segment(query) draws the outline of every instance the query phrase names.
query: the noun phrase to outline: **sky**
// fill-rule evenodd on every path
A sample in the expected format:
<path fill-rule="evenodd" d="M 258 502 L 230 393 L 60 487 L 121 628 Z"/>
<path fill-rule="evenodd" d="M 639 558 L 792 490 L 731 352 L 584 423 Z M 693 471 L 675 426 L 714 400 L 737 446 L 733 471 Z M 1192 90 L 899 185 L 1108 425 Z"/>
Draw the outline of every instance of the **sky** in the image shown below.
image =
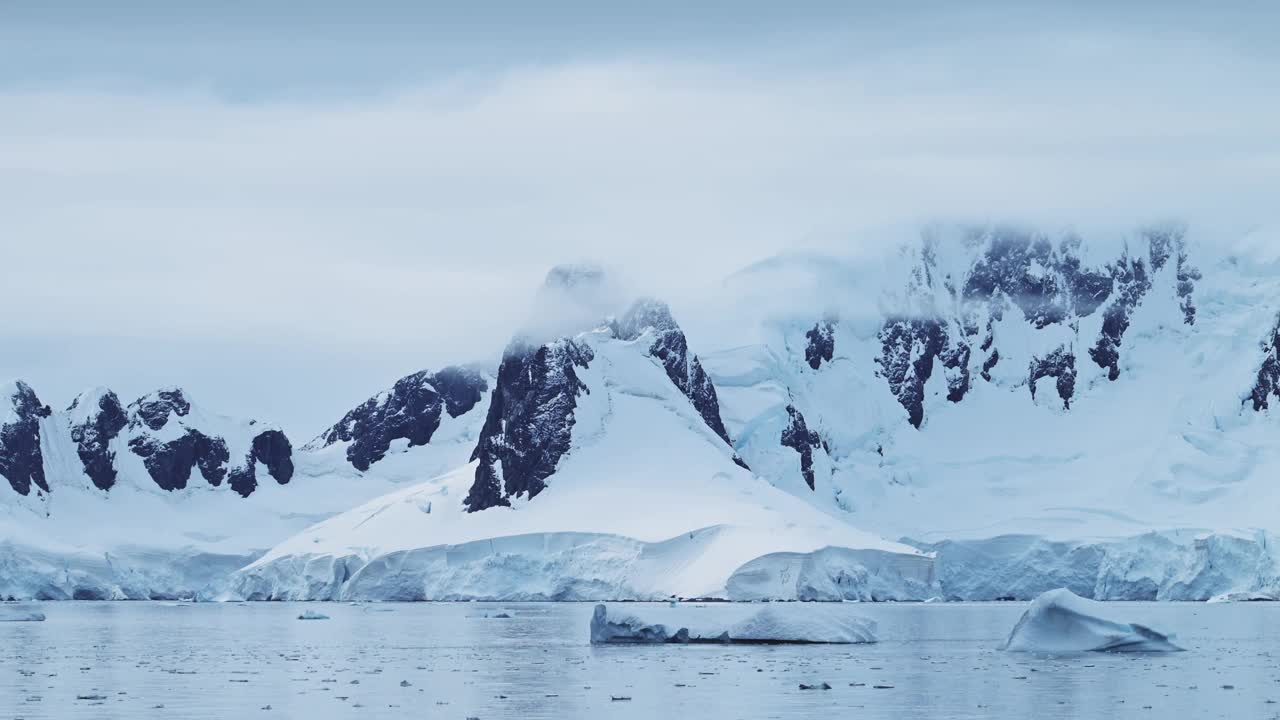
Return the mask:
<path fill-rule="evenodd" d="M 1266 3 L 1099 3 L 618 2 L 310 3 L 29 2 L 0 0 L 0 378 L 25 378 L 49 404 L 63 408 L 82 388 L 111 386 L 127 401 L 158 386 L 179 385 L 210 410 L 278 421 L 299 441 L 315 435 L 353 406 L 408 372 L 459 362 L 494 362 L 511 333 L 528 322 L 532 298 L 548 268 L 560 262 L 602 262 L 637 287 L 668 299 L 697 347 L 725 322 L 724 307 L 709 300 L 731 272 L 784 251 L 847 253 L 887 242 L 885 228 L 940 218 L 1029 220 L 1046 224 L 1129 223 L 1172 217 L 1194 222 L 1267 222 L 1280 187 L 1280 51 L 1272 36 L 1280 11 Z"/>

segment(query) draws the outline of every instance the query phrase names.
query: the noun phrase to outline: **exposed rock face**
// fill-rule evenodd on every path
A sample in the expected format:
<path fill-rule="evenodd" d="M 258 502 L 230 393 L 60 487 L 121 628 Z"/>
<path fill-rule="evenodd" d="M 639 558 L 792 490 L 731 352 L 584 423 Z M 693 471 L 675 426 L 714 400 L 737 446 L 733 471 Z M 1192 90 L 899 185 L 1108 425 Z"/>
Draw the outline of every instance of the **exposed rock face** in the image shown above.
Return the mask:
<path fill-rule="evenodd" d="M 162 429 L 167 423 L 171 414 L 184 418 L 190 411 L 190 404 L 186 399 L 181 390 L 176 388 L 167 388 L 140 398 L 129 406 L 136 422 L 141 422 L 154 431 Z"/>
<path fill-rule="evenodd" d="M 160 488 L 170 491 L 187 488 L 194 469 L 210 486 L 219 486 L 230 477 L 232 488 L 246 498 L 257 486 L 256 468 L 261 464 L 280 485 L 289 482 L 293 475 L 292 446 L 281 430 L 254 428 L 257 423 L 226 423 L 226 430 L 217 430 L 219 420 L 195 411 L 180 389 L 172 388 L 151 393 L 123 408 L 116 393 L 103 389 L 80 394 L 63 413 L 53 414 L 24 382 L 10 385 L 7 399 L 13 410 L 0 409 L 0 473 L 19 494 L 28 495 L 33 484 L 43 492 L 55 492 L 45 475 L 41 444 L 41 420 L 52 417 L 70 432 L 66 435 L 54 434 L 47 443 L 64 443 L 69 435 L 70 445 L 56 448 L 59 457 L 75 453 L 86 476 L 101 491 L 111 491 L 119 482 L 118 452 L 123 447 L 141 459 L 148 476 Z M 244 463 L 232 466 L 230 447 L 247 447 Z M 256 431 L 254 436 L 234 434 Z M 79 476 L 60 481 L 80 481 Z"/>
<path fill-rule="evenodd" d="M 587 367 L 595 357 L 589 346 L 566 338 L 536 347 L 518 339 L 507 348 L 500 366 L 484 427 L 472 458 L 479 461 L 474 482 L 464 502 L 469 513 L 510 504 L 510 498 L 522 496 L 533 498 L 545 488 L 545 479 L 554 472 L 561 458 L 569 449 L 577 399 L 582 392 L 590 392 L 577 376 L 577 369 Z"/>
<path fill-rule="evenodd" d="M 937 319 L 900 318 L 886 322 L 878 334 L 883 350 L 877 362 L 894 395 L 907 411 L 909 422 L 918 429 L 924 418 L 924 389 L 934 370 L 934 360 L 938 359 L 947 372 L 948 398 L 953 402 L 959 402 L 969 390 L 970 380 L 968 365 L 970 354 L 969 346 L 963 342 L 952 343 L 944 325 Z"/>
<path fill-rule="evenodd" d="M 830 320 L 824 320 L 815 324 L 814 328 L 806 332 L 807 345 L 805 352 L 805 360 L 813 370 L 818 370 L 824 361 L 829 362 L 834 358 L 834 322 Z"/>
<path fill-rule="evenodd" d="M 116 394 L 110 391 L 79 396 L 67 410 L 72 417 L 71 438 L 76 443 L 77 451 L 85 472 L 97 488 L 108 491 L 115 483 L 117 474 L 115 466 L 115 453 L 110 448 L 110 444 L 128 424 L 128 418 Z M 167 414 L 161 420 L 167 420 Z"/>
<path fill-rule="evenodd" d="M 1075 356 L 1067 347 L 1059 347 L 1044 358 L 1034 358 L 1030 364 L 1029 373 L 1029 385 L 1032 398 L 1036 396 L 1036 381 L 1044 377 L 1052 377 L 1056 379 L 1056 386 L 1059 396 L 1062 400 L 1064 409 L 1069 409 L 1071 399 L 1073 395 L 1076 377 Z"/>
<path fill-rule="evenodd" d="M 308 447 L 315 450 L 339 442 L 349 442 L 345 453 L 352 466 L 365 472 L 375 463 L 383 459 L 393 440 L 406 439 L 410 447 L 428 444 L 440 425 L 443 411 L 456 418 L 472 410 L 480 401 L 484 392 L 488 390 L 488 383 L 480 373 L 469 368 L 447 367 L 435 373 L 424 371 L 402 378 L 390 390 L 370 399 L 345 415 L 343 419 L 314 441 Z"/>
<path fill-rule="evenodd" d="M 188 430 L 174 440 L 162 441 L 148 435 L 140 435 L 130 438 L 129 445 L 132 452 L 142 458 L 149 475 L 160 488 L 170 491 L 186 488 L 192 470 L 198 466 L 202 476 L 210 485 L 219 486 L 227 474 L 225 467 L 230 457 L 224 441 L 220 438 L 211 438 L 195 430 Z"/>
<path fill-rule="evenodd" d="M 1244 400 L 1245 404 L 1252 401 L 1253 411 L 1259 411 L 1268 409 L 1270 395 L 1280 399 L 1280 317 L 1272 328 L 1268 339 L 1260 345 L 1264 353 L 1264 359 L 1258 371 L 1255 384 L 1251 391 L 1250 396 Z"/>
<path fill-rule="evenodd" d="M 288 483 L 293 474 L 292 447 L 283 432 L 273 429 L 261 430 L 249 440 L 249 448 L 241 461 L 233 465 L 227 439 L 201 426 L 192 425 L 191 405 L 180 389 L 166 389 L 145 396 L 129 405 L 128 444 L 131 452 L 141 458 L 149 475 L 159 488 L 169 491 L 185 489 L 195 469 L 210 486 L 219 487 L 226 480 L 231 489 L 243 497 L 249 497 L 258 486 L 257 467 L 259 463 L 265 466 L 272 477 L 280 484 Z"/>
<path fill-rule="evenodd" d="M 1185 249 L 1179 249 L 1176 267 L 1177 291 L 1180 307 L 1183 311 L 1185 324 L 1194 326 L 1196 314 L 1193 295 L 1196 281 L 1203 279 L 1200 271 L 1189 263 Z"/>
<path fill-rule="evenodd" d="M 821 446 L 821 438 L 817 433 L 809 429 L 802 414 L 793 405 L 789 405 L 785 408 L 789 418 L 789 423 L 784 429 L 781 436 L 781 444 L 786 447 L 792 448 L 800 455 L 802 476 L 811 490 L 815 489 L 816 485 L 813 464 L 813 452 Z"/>
<path fill-rule="evenodd" d="M 250 450 L 242 464 L 230 470 L 228 480 L 230 488 L 243 497 L 248 497 L 257 489 L 256 463 L 260 463 L 266 467 L 270 475 L 281 485 L 286 484 L 292 479 L 294 468 L 292 460 L 292 447 L 286 436 L 280 430 L 268 430 L 257 435 L 253 439 Z"/>
<path fill-rule="evenodd" d="M 1119 377 L 1119 347 L 1130 322 L 1130 316 L 1141 299 L 1151 288 L 1151 282 L 1144 261 L 1123 256 L 1113 267 L 1114 282 L 1117 289 L 1115 298 L 1104 312 L 1102 329 L 1096 344 L 1088 353 L 1097 365 L 1108 370 L 1108 378 L 1113 381 Z"/>
<path fill-rule="evenodd" d="M 19 494 L 28 495 L 33 484 L 45 492 L 50 491 L 45 476 L 41 449 L 40 420 L 51 416 L 51 409 L 41 403 L 33 390 L 24 382 L 18 381 L 0 387 L 0 437 L 0 473 Z"/>
<path fill-rule="evenodd" d="M 991 370 L 999 363 L 999 353 L 997 349 L 992 349 L 986 360 L 983 361 L 981 375 L 984 380 L 991 381 Z"/>
<path fill-rule="evenodd" d="M 727 444 L 732 444 L 722 421 L 716 389 L 704 370 L 697 356 L 689 351 L 686 336 L 675 320 L 666 304 L 655 300 L 641 300 L 633 305 L 623 317 L 612 324 L 613 335 L 624 340 L 635 340 L 647 331 L 652 331 L 654 339 L 649 349 L 650 355 L 660 361 L 670 379 L 692 403 L 708 426 Z"/>
<path fill-rule="evenodd" d="M 1152 274 L 1172 264 L 1176 279 L 1175 289 L 1186 325 L 1195 323 L 1194 287 L 1201 274 L 1190 264 L 1182 228 L 1154 228 L 1142 231 L 1138 245 L 1130 244 L 1115 260 L 1090 268 L 1081 258 L 1082 239 L 1071 234 L 1055 240 L 1046 235 L 1005 227 L 971 230 L 959 240 L 973 256 L 961 267 L 942 272 L 937 257 L 940 247 L 935 239 L 925 236 L 905 295 L 918 313 L 888 317 L 880 329 L 881 353 L 877 362 L 890 389 L 917 428 L 923 423 L 925 385 L 933 375 L 935 360 L 940 361 L 947 378 L 947 398 L 959 403 L 971 388 L 972 374 L 992 382 L 994 370 L 1004 356 L 996 332 L 1008 312 L 1018 312 L 1034 330 L 1060 325 L 1078 335 L 1079 319 L 1102 312 L 1102 327 L 1097 339 L 1087 339 L 1090 357 L 1114 381 L 1120 376 L 1120 347 L 1133 313 L 1152 287 Z M 1031 374 L 1045 373 L 1057 378 L 1064 403 L 1069 403 L 1075 380 L 1074 352 L 1031 360 Z M 822 362 L 821 323 L 807 334 L 806 362 L 816 369 Z"/>
<path fill-rule="evenodd" d="M 965 301 L 976 303 L 1001 303 L 1008 299 L 1021 310 L 1027 321 L 1037 328 L 1061 322 L 1070 315 L 1085 316 L 1092 314 L 1112 292 L 1112 280 L 1107 272 L 1084 269 L 1077 254 L 1080 243 L 1079 238 L 1067 237 L 1056 248 L 1048 237 L 1011 228 L 994 229 L 985 250 L 978 258 L 964 284 L 962 294 Z"/>
<path fill-rule="evenodd" d="M 287 484 L 292 478 L 294 470 L 292 459 L 292 446 L 285 434 L 279 430 L 268 430 L 259 434 L 253 439 L 251 452 L 254 460 L 265 465 L 271 477 L 281 484 Z"/>

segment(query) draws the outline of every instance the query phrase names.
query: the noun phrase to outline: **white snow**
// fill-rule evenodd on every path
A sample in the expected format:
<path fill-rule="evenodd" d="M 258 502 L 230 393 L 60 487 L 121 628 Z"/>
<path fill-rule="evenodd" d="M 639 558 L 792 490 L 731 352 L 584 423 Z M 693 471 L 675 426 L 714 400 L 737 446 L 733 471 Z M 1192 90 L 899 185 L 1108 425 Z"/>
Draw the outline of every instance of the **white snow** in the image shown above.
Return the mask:
<path fill-rule="evenodd" d="M 1065 589 L 1058 589 L 1043 594 L 1033 602 L 1015 626 L 1002 649 L 1020 652 L 1063 653 L 1097 651 L 1116 652 L 1168 652 L 1182 650 L 1172 643 L 1172 636 L 1158 632 L 1143 625 L 1116 618 L 1119 611 L 1116 607 L 1082 598 Z"/>
<path fill-rule="evenodd" d="M 369 502 L 283 542 L 237 576 L 234 591 L 243 597 L 450 599 L 599 599 L 730 596 L 730 578 L 751 561 L 777 553 L 809 554 L 831 547 L 866 551 L 867 561 L 879 565 L 881 556 L 905 557 L 897 580 L 881 582 L 884 597 L 914 596 L 932 583 L 932 563 L 925 553 L 862 531 L 733 464 L 732 450 L 716 437 L 639 341 L 620 341 L 601 331 L 581 335 L 596 357 L 579 375 L 590 391 L 579 396 L 571 449 L 537 498 L 467 514 L 461 504 L 474 478 L 474 465 Z"/>
<path fill-rule="evenodd" d="M 794 255 L 763 262 L 731 278 L 728 289 L 743 296 L 719 322 L 725 332 L 717 352 L 699 354 L 718 391 L 726 427 L 753 473 L 743 471 L 644 350 L 647 337 L 628 344 L 600 332 L 583 335 L 597 357 L 580 375 L 591 391 L 579 398 L 572 449 L 539 497 L 471 515 L 460 507 L 475 472 L 468 464 L 489 400 L 461 418 L 445 417 L 431 444 L 410 449 L 400 441 L 367 473 L 350 467 L 342 443 L 312 453 L 296 448 L 294 481 L 282 488 L 259 467 L 259 489 L 246 500 L 193 474 L 187 489 L 170 493 L 157 488 L 123 440 L 113 445 L 121 477 L 109 494 L 92 487 L 69 439 L 70 425 L 102 392 L 90 390 L 77 410 L 40 421 L 45 467 L 53 492 L 20 497 L 0 485 L 0 596 L 124 598 L 162 596 L 399 599 L 659 599 L 671 596 L 740 599 L 1027 599 L 1059 586 L 1096 599 L 1193 600 L 1280 597 L 1280 565 L 1276 556 L 1280 400 L 1264 413 L 1242 404 L 1264 356 L 1259 346 L 1274 326 L 1280 302 L 1274 234 L 1259 232 L 1228 246 L 1202 242 L 1190 255 L 1204 277 L 1195 283 L 1196 325 L 1185 325 L 1177 300 L 1174 259 L 1154 276 L 1121 344 L 1121 376 L 1113 382 L 1087 355 L 1103 320 L 1099 311 L 1072 326 L 1032 327 L 1013 306 L 991 328 L 1001 355 L 989 382 L 973 374 L 971 390 L 960 404 L 948 401 L 941 367 L 925 386 L 925 421 L 913 429 L 876 365 L 884 314 L 955 305 L 941 282 L 924 298 L 902 294 L 921 249 L 850 259 Z M 1051 379 L 1042 378 L 1031 401 L 1028 362 L 1062 344 L 1075 350 L 1078 374 L 1071 410 L 1063 410 Z M 798 453 L 779 444 L 791 404 L 826 444 L 813 450 L 816 490 L 803 483 Z M 233 463 L 244 456 L 253 426 L 196 408 L 163 432 L 190 425 L 227 437 Z M 834 359 L 815 371 L 804 361 L 805 333 L 831 310 L 838 310 Z M 937 274 L 962 283 L 971 251 L 960 238 L 938 230 Z M 1085 264 L 1114 261 L 1123 246 L 1140 255 L 1139 241 L 1124 233 L 1084 241 Z M 598 297 L 583 310 L 598 320 Z M 703 351 L 701 335 L 691 331 L 690 344 Z"/>
<path fill-rule="evenodd" d="M 908 284 L 910 252 L 902 263 L 885 262 L 879 276 L 862 272 L 845 279 L 838 270 L 848 265 L 836 258 L 803 285 L 794 278 L 817 263 L 811 257 L 759 266 L 750 274 L 751 290 L 780 286 L 802 299 L 814 295 L 826 301 L 755 312 L 760 303 L 739 303 L 740 316 L 723 324 L 747 326 L 750 343 L 703 355 L 704 365 L 718 387 L 726 425 L 742 458 L 778 485 L 818 506 L 844 513 L 854 525 L 890 538 L 910 537 L 921 541 L 982 540 L 1013 534 L 1084 544 L 1194 528 L 1209 534 L 1246 535 L 1280 531 L 1274 508 L 1280 501 L 1280 445 L 1275 442 L 1280 401 L 1262 414 L 1243 404 L 1263 357 L 1259 343 L 1267 339 L 1280 309 L 1280 277 L 1258 241 L 1237 253 L 1213 243 L 1192 247 L 1190 260 L 1205 276 L 1195 283 L 1196 324 L 1186 325 L 1177 302 L 1175 258 L 1152 276 L 1152 288 L 1137 307 L 1121 345 L 1121 376 L 1112 382 L 1088 355 L 1103 322 L 1101 310 L 1081 320 L 1076 328 L 1055 324 L 1038 330 L 1013 306 L 992 327 L 1000 357 L 989 382 L 973 372 L 971 389 L 960 403 L 949 402 L 940 365 L 925 386 L 925 421 L 920 429 L 912 428 L 877 366 L 883 307 L 902 309 L 892 296 Z M 830 454 L 815 449 L 816 492 L 803 486 L 796 452 L 779 444 L 785 406 L 792 403 L 829 445 Z M 1029 360 L 1063 344 L 1074 349 L 1078 376 L 1070 410 L 1063 409 L 1051 379 L 1040 379 L 1034 403 L 1027 383 Z M 804 360 L 805 334 L 830 306 L 840 308 L 834 359 L 815 371 Z M 1086 262 L 1113 261 L 1125 242 L 1134 253 L 1145 252 L 1138 240 L 1123 234 L 1085 238 Z M 938 273 L 961 285 L 968 265 L 956 259 L 967 252 L 959 241 L 939 245 Z M 945 310 L 955 304 L 939 282 L 928 302 Z M 890 297 L 879 309 L 865 299 Z"/>
<path fill-rule="evenodd" d="M 40 420 L 41 449 L 51 492 L 19 496 L 0 478 L 0 597 L 47 599 L 144 599 L 223 595 L 226 579 L 284 538 L 406 483 L 420 482 L 467 461 L 488 404 L 456 419 L 444 412 L 433 443 L 390 454 L 364 475 L 353 469 L 345 457 L 345 447 L 335 446 L 316 453 L 294 448 L 295 473 L 288 485 L 279 485 L 260 464 L 257 468 L 258 488 L 244 499 L 223 484 L 214 488 L 193 468 L 185 490 L 166 491 L 154 484 L 141 459 L 128 447 L 129 428 L 111 443 L 119 476 L 110 491 L 99 490 L 85 474 L 71 434 L 72 423 L 85 421 L 104 389 L 82 392 L 74 409 Z M 173 438 L 190 428 L 225 439 L 232 465 L 244 462 L 254 435 L 275 426 L 268 423 L 232 418 L 208 411 L 188 395 L 192 410 L 185 416 L 172 415 L 155 437 Z"/>
<path fill-rule="evenodd" d="M 847 644 L 875 642 L 876 622 L 851 614 L 848 607 L 837 605 L 799 607 L 793 604 L 739 605 L 680 604 L 658 605 L 596 606 L 590 625 L 591 644 L 709 643 L 773 644 L 788 643 L 807 644 L 818 643 Z"/>

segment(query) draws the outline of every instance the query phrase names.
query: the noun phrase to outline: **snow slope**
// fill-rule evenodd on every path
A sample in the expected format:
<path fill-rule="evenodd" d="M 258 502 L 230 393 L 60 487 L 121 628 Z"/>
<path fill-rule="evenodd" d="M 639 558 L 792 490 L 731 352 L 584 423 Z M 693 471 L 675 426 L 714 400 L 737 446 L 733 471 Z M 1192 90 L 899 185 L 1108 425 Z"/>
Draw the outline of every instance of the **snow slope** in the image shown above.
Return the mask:
<path fill-rule="evenodd" d="M 250 599 L 607 599 L 729 596 L 736 572 L 750 562 L 775 553 L 811 554 L 832 546 L 866 551 L 882 582 L 849 585 L 848 597 L 914 597 L 932 584 L 932 561 L 916 549 L 867 534 L 758 478 L 735 462 L 734 453 L 651 353 L 652 333 L 647 331 L 625 340 L 606 327 L 570 339 L 589 360 L 574 371 L 580 385 L 572 412 L 569 446 L 537 489 L 501 496 L 506 502 L 471 511 L 464 501 L 487 474 L 482 462 L 376 500 L 317 525 L 278 546 L 237 575 L 232 593 Z M 546 382 L 564 383 L 558 374 Z"/>
<path fill-rule="evenodd" d="M 792 307 L 742 323 L 758 325 L 752 342 L 703 358 L 720 394 L 726 425 L 746 463 L 780 486 L 820 507 L 841 510 L 854 524 L 890 537 L 910 537 L 922 542 L 981 541 L 1010 534 L 1086 545 L 1175 530 L 1247 538 L 1276 530 L 1280 452 L 1273 408 L 1255 408 L 1274 386 L 1274 331 L 1280 306 L 1280 277 L 1272 243 L 1250 236 L 1232 244 L 1198 242 L 1194 233 L 1175 228 L 1092 237 L 989 229 L 926 232 L 889 257 L 849 262 L 790 257 L 755 266 L 732 279 L 729 291 L 745 293 L 799 276 L 822 292 L 826 307 Z M 797 445 L 807 448 L 815 481 L 810 491 Z"/>
<path fill-rule="evenodd" d="M 885 252 L 843 257 L 785 255 L 747 268 L 726 281 L 715 323 L 721 349 L 699 357 L 666 306 L 653 300 L 626 306 L 602 269 L 588 266 L 556 268 L 532 304 L 530 329 L 508 347 L 496 374 L 458 368 L 412 374 L 357 408 L 304 448 L 285 453 L 269 426 L 221 418 L 156 393 L 114 413 L 104 391 L 90 393 L 66 412 L 53 412 L 20 383 L 0 387 L 0 461 L 0 554 L 0 595 L 108 597 L 200 592 L 206 596 L 265 598 L 367 598 L 640 599 L 711 596 L 739 599 L 1028 599 L 1057 587 L 1099 599 L 1183 599 L 1280 594 L 1275 542 L 1280 460 L 1280 239 L 1261 230 L 1228 241 L 1172 224 L 1115 233 L 1047 232 L 1010 226 L 928 227 Z"/>
<path fill-rule="evenodd" d="M 0 597 L 63 599 L 166 598 L 216 595 L 229 576 L 285 537 L 396 487 L 398 482 L 422 481 L 467 461 L 484 410 L 454 417 L 438 405 L 425 407 L 437 426 L 428 441 L 411 449 L 405 440 L 393 440 L 372 473 L 356 470 L 343 454 L 348 441 L 297 452 L 278 428 L 256 421 L 224 417 L 192 402 L 176 387 L 156 391 L 124 407 L 112 392 L 99 388 L 80 394 L 66 411 L 55 411 L 40 404 L 33 391 L 20 383 L 11 385 L 6 400 L 25 388 L 22 401 L 0 405 L 3 427 L 18 426 L 0 441 L 0 474 L 10 482 L 0 484 Z"/>

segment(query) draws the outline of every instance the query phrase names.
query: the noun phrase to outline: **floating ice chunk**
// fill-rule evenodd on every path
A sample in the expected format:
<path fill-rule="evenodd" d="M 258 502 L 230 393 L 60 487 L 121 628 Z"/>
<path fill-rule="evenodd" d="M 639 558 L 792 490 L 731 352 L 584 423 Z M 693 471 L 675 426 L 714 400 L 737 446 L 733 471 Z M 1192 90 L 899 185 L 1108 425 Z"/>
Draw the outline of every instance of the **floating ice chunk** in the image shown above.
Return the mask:
<path fill-rule="evenodd" d="M 1212 597 L 1206 602 L 1210 603 L 1262 602 L 1268 602 L 1277 601 L 1277 597 L 1267 593 L 1248 591 L 1239 591 L 1235 592 L 1228 592 L 1219 594 Z"/>
<path fill-rule="evenodd" d="M 1057 653 L 1062 652 L 1106 651 L 1113 652 L 1168 652 L 1182 650 L 1171 642 L 1171 636 L 1160 633 L 1144 626 L 1115 619 L 1115 609 L 1102 603 L 1080 597 L 1065 588 L 1044 592 L 1033 601 L 1016 625 L 1002 649 L 1012 651 Z"/>
<path fill-rule="evenodd" d="M 0 609 L 0 622 L 42 622 L 46 620 L 46 616 L 41 612 L 23 610 L 19 611 L 13 611 Z"/>
<path fill-rule="evenodd" d="M 847 607 L 809 604 L 756 606 L 722 605 L 632 606 L 624 610 L 596 605 L 591 624 L 591 644 L 630 643 L 647 643 L 842 644 L 875 642 L 875 622 L 850 613 Z"/>
<path fill-rule="evenodd" d="M 326 620 L 331 619 L 327 615 L 311 610 L 307 610 L 298 616 L 298 620 Z"/>

